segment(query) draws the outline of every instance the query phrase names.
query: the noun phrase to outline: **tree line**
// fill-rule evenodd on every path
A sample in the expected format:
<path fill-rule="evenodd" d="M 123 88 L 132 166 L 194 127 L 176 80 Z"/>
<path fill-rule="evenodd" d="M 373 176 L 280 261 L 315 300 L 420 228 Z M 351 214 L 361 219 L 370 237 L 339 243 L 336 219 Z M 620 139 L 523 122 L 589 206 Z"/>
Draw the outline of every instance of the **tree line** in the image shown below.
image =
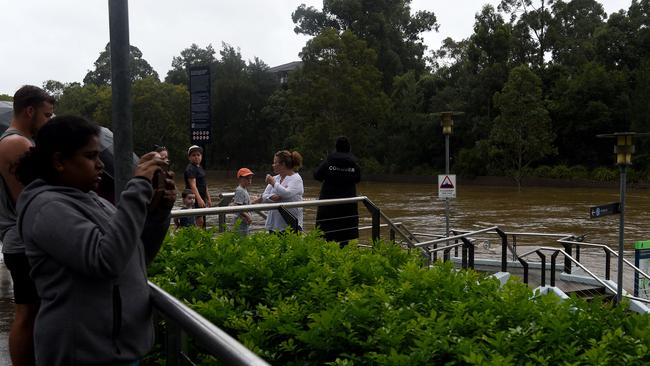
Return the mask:
<path fill-rule="evenodd" d="M 172 67 L 162 82 L 137 48 L 131 46 L 131 65 L 135 146 L 140 154 L 155 144 L 170 146 L 172 158 L 185 164 L 189 135 L 188 65 L 210 65 L 212 76 L 213 142 L 205 147 L 208 169 L 233 168 L 243 165 L 268 167 L 273 152 L 280 149 L 298 150 L 304 155 L 306 168 L 312 168 L 323 158 L 337 135 L 347 134 L 365 172 L 382 173 L 436 174 L 444 168 L 444 140 L 437 111 L 457 111 L 452 139 L 452 171 L 462 175 L 509 175 L 519 181 L 525 176 L 559 165 L 578 172 L 613 165 L 613 141 L 595 138 L 597 134 L 626 131 L 650 132 L 650 0 L 632 0 L 629 8 L 607 15 L 598 0 L 504 0 L 495 8 L 488 4 L 476 11 L 472 35 L 462 40 L 446 39 L 438 50 L 427 50 L 421 36 L 440 27 L 433 11 L 411 12 L 410 1 L 324 0 L 322 10 L 302 5 L 291 14 L 297 33 L 311 36 L 300 53 L 301 67 L 289 74 L 288 83 L 281 84 L 261 59 L 244 60 L 236 47 L 224 43 L 218 52 L 210 45 L 203 47 L 193 44 L 172 59 Z M 82 83 L 45 82 L 44 87 L 58 98 L 57 113 L 78 113 L 110 127 L 110 44 L 106 46 Z M 650 141 L 638 139 L 634 161 L 637 172 L 650 170 Z"/>

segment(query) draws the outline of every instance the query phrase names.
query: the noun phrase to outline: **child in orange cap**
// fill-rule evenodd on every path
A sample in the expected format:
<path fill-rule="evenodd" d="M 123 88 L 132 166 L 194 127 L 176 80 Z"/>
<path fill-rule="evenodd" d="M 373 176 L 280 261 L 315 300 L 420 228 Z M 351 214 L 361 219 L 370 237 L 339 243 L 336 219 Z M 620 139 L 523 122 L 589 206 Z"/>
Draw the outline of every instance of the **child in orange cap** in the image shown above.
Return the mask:
<path fill-rule="evenodd" d="M 237 173 L 238 185 L 235 191 L 232 204 L 237 205 L 248 205 L 252 203 L 247 188 L 251 185 L 254 174 L 249 168 L 240 168 Z M 239 222 L 239 229 L 240 235 L 245 236 L 249 234 L 250 229 L 250 225 L 252 222 L 252 216 L 250 212 L 240 212 L 234 219 L 235 224 Z"/>

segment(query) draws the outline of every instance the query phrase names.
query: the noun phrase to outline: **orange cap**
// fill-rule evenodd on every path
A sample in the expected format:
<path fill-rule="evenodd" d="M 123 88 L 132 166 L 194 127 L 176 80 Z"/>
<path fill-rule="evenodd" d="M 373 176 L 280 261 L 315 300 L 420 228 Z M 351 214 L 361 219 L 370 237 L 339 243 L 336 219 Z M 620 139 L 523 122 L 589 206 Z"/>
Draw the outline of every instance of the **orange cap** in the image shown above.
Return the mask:
<path fill-rule="evenodd" d="M 254 174 L 250 169 L 246 168 L 242 168 L 238 170 L 237 174 L 237 178 L 246 177 Z"/>

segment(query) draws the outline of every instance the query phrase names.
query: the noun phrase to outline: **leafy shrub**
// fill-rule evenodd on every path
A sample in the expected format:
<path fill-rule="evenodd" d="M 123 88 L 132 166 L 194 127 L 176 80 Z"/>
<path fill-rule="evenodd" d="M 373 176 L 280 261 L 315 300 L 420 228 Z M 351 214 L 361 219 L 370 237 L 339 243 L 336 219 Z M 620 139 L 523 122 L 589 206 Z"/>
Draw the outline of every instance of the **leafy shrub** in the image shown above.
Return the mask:
<path fill-rule="evenodd" d="M 465 148 L 461 149 L 458 155 L 458 161 L 454 166 L 455 170 L 462 176 L 470 178 L 473 178 L 477 176 L 485 175 L 489 172 L 487 168 L 489 162 L 486 144 L 478 143 L 475 146 L 469 149 Z"/>
<path fill-rule="evenodd" d="M 195 229 L 185 229 L 168 237 L 160 254 L 150 269 L 151 280 L 186 303 L 272 364 L 283 365 L 454 365 L 477 364 L 521 365 L 590 364 L 646 364 L 650 362 L 650 316 L 626 313 L 623 307 L 615 307 L 597 300 L 588 304 L 576 298 L 561 303 L 555 296 L 533 297 L 532 291 L 522 283 L 510 281 L 501 290 L 496 279 L 474 271 L 457 271 L 449 263 L 438 263 L 429 269 L 419 254 L 403 250 L 394 245 L 378 242 L 370 249 L 355 248 L 352 244 L 343 249 L 318 237 L 318 233 L 277 235 L 258 233 L 246 238 L 230 231 L 213 239 L 213 233 Z"/>
<path fill-rule="evenodd" d="M 570 168 L 571 172 L 571 179 L 588 179 L 589 177 L 589 170 L 585 167 L 581 165 L 575 165 Z"/>
<path fill-rule="evenodd" d="M 382 165 L 375 159 L 371 157 L 361 157 L 359 164 L 364 174 L 381 174 L 386 173 Z"/>
<path fill-rule="evenodd" d="M 610 182 L 616 181 L 618 179 L 619 175 L 615 168 L 599 167 L 593 170 L 592 175 L 593 179 L 597 181 Z"/>
<path fill-rule="evenodd" d="M 549 178 L 551 175 L 552 168 L 546 165 L 541 165 L 534 169 L 532 175 L 536 177 L 543 178 Z"/>
<path fill-rule="evenodd" d="M 560 179 L 571 179 L 572 177 L 572 172 L 570 168 L 563 164 L 552 167 L 549 177 L 549 178 Z"/>

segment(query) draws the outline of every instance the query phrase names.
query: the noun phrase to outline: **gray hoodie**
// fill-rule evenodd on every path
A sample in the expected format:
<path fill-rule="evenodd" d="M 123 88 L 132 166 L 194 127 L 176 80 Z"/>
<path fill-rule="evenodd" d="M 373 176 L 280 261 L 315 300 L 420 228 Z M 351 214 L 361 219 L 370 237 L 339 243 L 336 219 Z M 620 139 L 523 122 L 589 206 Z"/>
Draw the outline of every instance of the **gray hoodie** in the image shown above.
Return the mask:
<path fill-rule="evenodd" d="M 145 267 L 158 252 L 170 222 L 169 212 L 146 212 L 153 193 L 151 183 L 141 178 L 133 178 L 127 184 L 117 208 L 92 192 L 85 193 L 74 188 L 49 185 L 39 179 L 26 186 L 17 201 L 18 229 L 24 243 L 41 304 L 36 320 L 34 338 L 37 365 L 94 365 L 137 360 L 147 353 L 153 343 L 152 311 Z"/>

